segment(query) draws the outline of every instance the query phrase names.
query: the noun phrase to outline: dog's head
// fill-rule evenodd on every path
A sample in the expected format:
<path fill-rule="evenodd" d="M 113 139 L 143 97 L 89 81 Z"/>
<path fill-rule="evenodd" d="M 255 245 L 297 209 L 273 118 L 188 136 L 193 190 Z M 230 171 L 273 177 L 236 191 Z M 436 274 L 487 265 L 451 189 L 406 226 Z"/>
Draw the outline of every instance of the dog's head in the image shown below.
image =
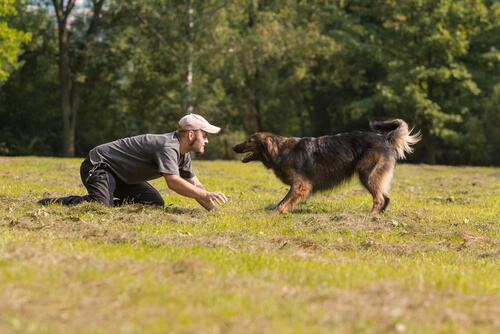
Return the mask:
<path fill-rule="evenodd" d="M 269 133 L 253 133 L 249 139 L 237 145 L 233 146 L 233 151 L 237 153 L 249 153 L 242 158 L 242 162 L 245 163 L 252 161 L 260 161 L 267 165 L 268 162 L 272 160 L 273 154 L 277 154 L 277 148 L 276 141 L 274 140 L 276 136 Z"/>

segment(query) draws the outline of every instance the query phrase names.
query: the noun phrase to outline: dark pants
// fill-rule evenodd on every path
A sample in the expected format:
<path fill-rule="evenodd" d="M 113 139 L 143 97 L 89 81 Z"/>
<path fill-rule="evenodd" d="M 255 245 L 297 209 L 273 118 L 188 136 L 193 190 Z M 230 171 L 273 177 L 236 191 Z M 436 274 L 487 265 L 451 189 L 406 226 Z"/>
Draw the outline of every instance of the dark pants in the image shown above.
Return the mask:
<path fill-rule="evenodd" d="M 88 192 L 88 195 L 82 196 L 71 196 L 58 199 L 62 204 L 69 205 L 77 204 L 83 202 L 100 202 L 107 206 L 120 205 L 124 203 L 137 203 L 160 206 L 164 206 L 164 201 L 159 192 L 146 182 L 142 182 L 137 184 L 126 184 L 113 174 L 106 165 L 99 165 L 93 172 L 89 179 L 89 173 L 94 166 L 93 166 L 88 157 L 83 162 L 80 169 L 80 173 L 82 181 Z"/>

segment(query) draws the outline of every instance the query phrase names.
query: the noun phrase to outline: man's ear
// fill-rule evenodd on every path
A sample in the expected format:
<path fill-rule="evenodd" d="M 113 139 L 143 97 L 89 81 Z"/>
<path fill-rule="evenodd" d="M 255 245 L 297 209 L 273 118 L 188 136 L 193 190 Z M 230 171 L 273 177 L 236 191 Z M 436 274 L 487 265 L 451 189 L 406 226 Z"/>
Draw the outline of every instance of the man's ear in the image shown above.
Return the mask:
<path fill-rule="evenodd" d="M 190 130 L 188 133 L 188 137 L 189 141 L 192 141 L 194 139 L 195 135 L 194 131 Z"/>

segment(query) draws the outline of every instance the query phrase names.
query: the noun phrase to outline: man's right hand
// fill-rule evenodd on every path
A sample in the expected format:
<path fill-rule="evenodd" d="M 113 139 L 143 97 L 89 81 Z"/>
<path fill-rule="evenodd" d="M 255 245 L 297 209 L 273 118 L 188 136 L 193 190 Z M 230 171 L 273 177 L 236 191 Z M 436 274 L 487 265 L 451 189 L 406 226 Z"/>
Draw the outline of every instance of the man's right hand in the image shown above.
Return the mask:
<path fill-rule="evenodd" d="M 212 209 L 217 209 L 217 205 L 221 206 L 229 200 L 227 196 L 224 194 L 220 192 L 208 192 L 207 191 L 206 202 L 208 202 L 212 205 Z"/>
<path fill-rule="evenodd" d="M 222 205 L 228 201 L 228 196 L 220 192 L 207 192 L 203 186 L 196 177 L 189 179 L 182 179 L 180 176 L 167 174 L 163 174 L 169 188 L 179 194 L 183 196 L 189 197 L 194 199 L 198 201 L 205 209 L 210 210 L 216 210 L 218 209 L 217 205 Z"/>

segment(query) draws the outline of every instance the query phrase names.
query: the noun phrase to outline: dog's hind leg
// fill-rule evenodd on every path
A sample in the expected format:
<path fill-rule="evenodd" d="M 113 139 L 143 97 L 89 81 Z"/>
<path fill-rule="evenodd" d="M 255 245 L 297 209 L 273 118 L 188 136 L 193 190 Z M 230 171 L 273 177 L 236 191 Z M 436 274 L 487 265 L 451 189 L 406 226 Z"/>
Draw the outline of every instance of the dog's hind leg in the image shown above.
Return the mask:
<path fill-rule="evenodd" d="M 361 182 L 371 194 L 373 197 L 373 206 L 369 214 L 374 214 L 385 211 L 390 203 L 390 196 L 388 192 L 393 175 L 395 164 L 394 159 L 380 158 L 375 165 L 370 168 L 366 168 L 367 166 L 358 170 L 359 177 Z"/>
<path fill-rule="evenodd" d="M 274 213 L 287 213 L 293 210 L 295 206 L 304 200 L 309 197 L 312 192 L 312 186 L 309 182 L 305 181 L 299 181 L 301 182 L 294 183 L 291 187 L 288 193 L 282 201 L 278 205 L 274 211 Z"/>

